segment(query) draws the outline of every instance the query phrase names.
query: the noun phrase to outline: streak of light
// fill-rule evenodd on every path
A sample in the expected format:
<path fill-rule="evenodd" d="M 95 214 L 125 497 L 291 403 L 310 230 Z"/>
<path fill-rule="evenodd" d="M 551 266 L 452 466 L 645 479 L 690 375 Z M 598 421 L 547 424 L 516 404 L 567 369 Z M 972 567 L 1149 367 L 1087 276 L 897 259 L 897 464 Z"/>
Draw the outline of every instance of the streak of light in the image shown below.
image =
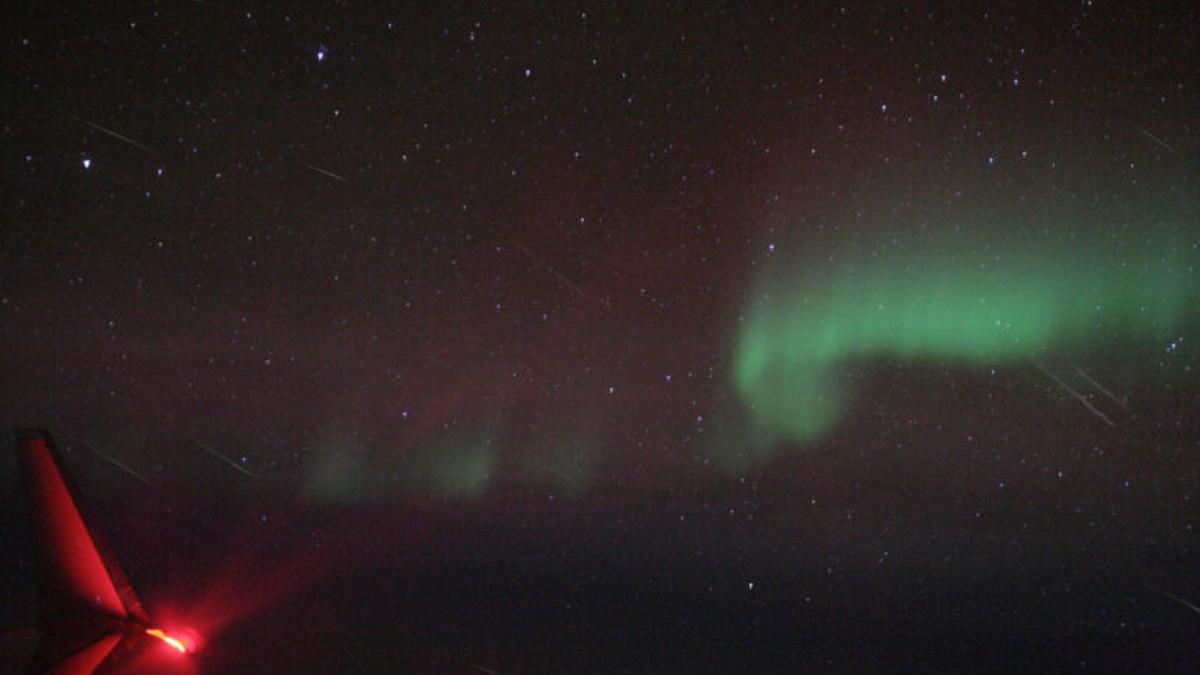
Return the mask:
<path fill-rule="evenodd" d="M 186 653 L 188 648 L 178 639 L 171 636 L 160 629 L 156 628 L 147 628 L 145 633 L 161 640 L 176 650 L 181 653 Z"/>
<path fill-rule="evenodd" d="M 81 123 L 121 141 L 148 152 L 154 152 L 154 150 L 136 140 L 116 131 L 90 121 L 84 118 L 69 112 L 63 111 L 63 113 L 75 119 Z"/>
<path fill-rule="evenodd" d="M 579 487 L 577 479 L 564 471 L 553 465 L 548 463 L 544 463 L 543 467 L 561 477 L 573 486 Z"/>
<path fill-rule="evenodd" d="M 222 454 L 210 446 L 192 438 L 191 442 L 228 465 L 249 477 L 257 479 L 259 476 L 233 460 Z"/>
<path fill-rule="evenodd" d="M 1128 410 L 1127 404 L 1126 400 L 1118 397 L 1090 376 L 1084 371 L 1076 365 L 1072 364 L 1072 368 L 1090 384 L 1124 409 Z"/>
<path fill-rule="evenodd" d="M 138 480 L 148 485 L 152 485 L 151 481 L 130 467 L 111 456 L 101 451 L 93 444 L 85 441 L 82 445 L 100 458 L 122 470 Z"/>
<path fill-rule="evenodd" d="M 554 267 L 537 256 L 525 246 L 518 246 L 517 249 L 552 275 L 576 294 L 585 299 L 587 296 L 582 289 Z"/>
<path fill-rule="evenodd" d="M 490 675 L 501 675 L 496 671 L 478 664 L 470 664 L 475 668 L 480 671 L 486 673 Z"/>
<path fill-rule="evenodd" d="M 1148 584 L 1147 587 L 1163 595 L 1168 598 L 1173 600 L 1188 608 L 1194 612 L 1200 614 L 1200 607 L 1193 603 L 1181 597 L 1164 589 Z"/>
<path fill-rule="evenodd" d="M 1105 414 L 1093 405 L 1082 395 L 1035 360 L 1034 365 L 1042 372 L 1049 377 L 1061 387 L 1078 400 L 1091 412 L 1102 420 L 1111 427 L 1116 426 Z"/>
<path fill-rule="evenodd" d="M 344 183 L 350 182 L 344 177 L 332 172 L 313 165 L 306 165 L 307 168 L 314 171 L 331 178 Z"/>
<path fill-rule="evenodd" d="M 1183 154 L 1175 148 L 1154 134 L 1142 127 L 1135 125 L 1134 128 L 1160 146 L 1179 157 L 1184 158 Z"/>

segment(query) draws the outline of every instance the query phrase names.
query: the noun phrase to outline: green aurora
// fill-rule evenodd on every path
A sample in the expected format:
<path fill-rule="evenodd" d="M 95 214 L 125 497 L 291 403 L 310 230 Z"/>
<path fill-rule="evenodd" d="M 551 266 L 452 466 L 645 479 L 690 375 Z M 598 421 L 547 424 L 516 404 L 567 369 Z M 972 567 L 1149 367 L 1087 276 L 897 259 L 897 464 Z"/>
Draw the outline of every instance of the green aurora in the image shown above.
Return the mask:
<path fill-rule="evenodd" d="M 902 363 L 933 361 L 968 367 L 1002 364 L 1103 349 L 1107 354 L 1169 343 L 1197 319 L 1197 231 L 1182 217 L 1175 222 L 1162 221 L 1123 236 L 1081 227 L 1001 227 L 995 222 L 975 227 L 923 226 L 903 237 L 893 229 L 884 236 L 845 235 L 836 245 L 795 245 L 800 254 L 778 257 L 753 281 L 750 305 L 742 315 L 733 350 L 732 382 L 750 417 L 750 436 L 759 445 L 818 442 L 833 432 L 855 396 L 845 368 L 876 358 Z"/>
<path fill-rule="evenodd" d="M 479 497 L 485 492 L 495 472 L 496 456 L 491 433 L 486 432 L 458 432 L 416 448 L 405 460 L 403 473 L 410 489 L 447 498 L 462 499 Z"/>

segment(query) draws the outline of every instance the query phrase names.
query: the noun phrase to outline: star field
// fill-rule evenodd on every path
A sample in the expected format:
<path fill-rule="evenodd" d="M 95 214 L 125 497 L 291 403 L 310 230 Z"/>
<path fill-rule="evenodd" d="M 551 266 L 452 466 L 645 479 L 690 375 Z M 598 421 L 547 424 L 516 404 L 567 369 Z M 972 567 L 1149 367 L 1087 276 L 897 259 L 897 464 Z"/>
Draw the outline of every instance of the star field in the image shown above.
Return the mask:
<path fill-rule="evenodd" d="M 1050 3 L 810 3 L 804 7 L 654 3 L 473 3 L 426 7 L 141 5 L 110 7 L 21 5 L 3 27 L 0 275 L 0 422 L 50 428 L 145 603 L 189 618 L 209 637 L 199 672 L 861 672 L 930 671 L 1183 672 L 1200 668 L 1197 526 L 1200 474 L 1200 234 L 1197 174 L 1197 10 L 1189 3 L 1095 1 Z M 21 502 L 12 490 L 0 520 L 20 545 L 4 555 L 5 626 L 28 626 L 36 603 Z"/>

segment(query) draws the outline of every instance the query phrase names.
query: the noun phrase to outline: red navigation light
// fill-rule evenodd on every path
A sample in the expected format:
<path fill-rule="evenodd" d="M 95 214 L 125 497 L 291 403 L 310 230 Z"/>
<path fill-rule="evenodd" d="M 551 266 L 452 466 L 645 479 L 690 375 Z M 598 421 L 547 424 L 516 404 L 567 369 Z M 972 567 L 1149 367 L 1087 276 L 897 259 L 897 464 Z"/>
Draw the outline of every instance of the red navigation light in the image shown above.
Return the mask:
<path fill-rule="evenodd" d="M 166 633 L 162 630 L 158 628 L 148 628 L 145 633 L 161 640 L 180 653 L 187 653 L 188 649 L 182 641 Z"/>

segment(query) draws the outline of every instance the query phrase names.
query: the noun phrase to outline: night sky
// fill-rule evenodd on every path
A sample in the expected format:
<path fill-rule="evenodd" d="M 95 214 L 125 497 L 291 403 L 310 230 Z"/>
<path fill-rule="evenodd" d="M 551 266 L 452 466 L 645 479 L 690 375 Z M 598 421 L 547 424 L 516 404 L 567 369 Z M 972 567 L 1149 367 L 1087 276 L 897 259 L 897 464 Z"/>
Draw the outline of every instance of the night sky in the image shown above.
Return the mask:
<path fill-rule="evenodd" d="M 1194 3 L 1085 1 L 1036 3 L 812 3 L 801 10 L 755 3 L 435 3 L 401 6 L 186 3 L 108 8 L 27 3 L 5 8 L 0 35 L 0 423 L 51 429 L 94 517 L 153 613 L 202 634 L 197 672 L 725 673 L 757 672 L 1200 672 L 1200 27 Z M 2 490 L 4 644 L 13 649 L 36 620 L 32 548 L 18 491 Z M 16 485 L 15 461 L 5 452 L 0 478 Z"/>

